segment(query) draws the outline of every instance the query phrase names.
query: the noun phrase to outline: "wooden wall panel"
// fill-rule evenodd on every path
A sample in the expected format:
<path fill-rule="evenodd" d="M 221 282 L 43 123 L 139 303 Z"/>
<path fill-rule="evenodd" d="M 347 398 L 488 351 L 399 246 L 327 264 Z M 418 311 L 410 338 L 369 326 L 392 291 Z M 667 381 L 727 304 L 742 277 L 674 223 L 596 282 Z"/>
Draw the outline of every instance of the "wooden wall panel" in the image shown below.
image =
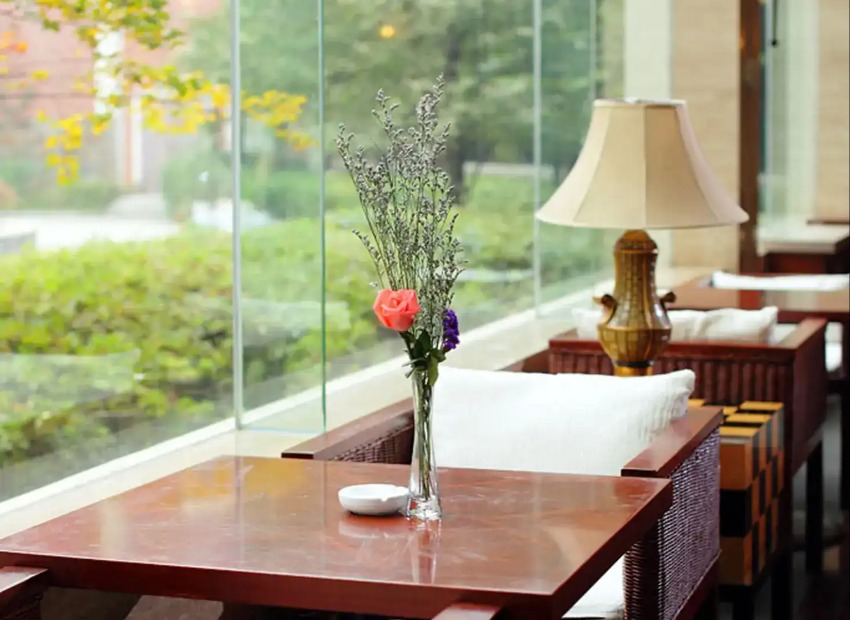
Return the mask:
<path fill-rule="evenodd" d="M 739 0 L 675 0 L 673 20 L 673 96 L 687 101 L 693 125 L 703 150 L 713 170 L 732 196 L 737 198 L 739 193 L 739 166 L 738 151 L 739 129 Z M 737 226 L 723 228 L 675 231 L 673 265 L 738 269 L 738 235 Z"/>

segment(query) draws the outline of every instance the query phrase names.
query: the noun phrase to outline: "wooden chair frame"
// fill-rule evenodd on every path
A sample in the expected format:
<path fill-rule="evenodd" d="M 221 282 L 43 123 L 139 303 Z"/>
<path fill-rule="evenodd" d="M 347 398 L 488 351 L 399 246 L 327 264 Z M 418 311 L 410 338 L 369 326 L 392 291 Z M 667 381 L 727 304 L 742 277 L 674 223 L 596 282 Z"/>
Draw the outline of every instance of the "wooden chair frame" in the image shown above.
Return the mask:
<path fill-rule="evenodd" d="M 682 369 L 693 369 L 697 375 L 694 396 L 710 403 L 736 405 L 746 401 L 780 401 L 785 407 L 784 447 L 785 453 L 785 485 L 780 500 L 780 523 L 779 544 L 773 568 L 773 607 L 777 614 L 791 606 L 793 534 L 792 480 L 795 473 L 806 463 L 806 561 L 808 572 L 819 573 L 823 565 L 823 463 L 822 430 L 826 409 L 827 376 L 824 355 L 826 321 L 821 319 L 805 319 L 789 334 L 778 343 L 752 344 L 716 341 L 672 342 L 653 367 L 656 373 L 667 373 Z M 578 339 L 573 332 L 569 332 L 550 341 L 550 364 L 553 372 L 613 374 L 613 366 L 597 340 Z M 735 589 L 729 596 L 740 608 L 751 607 L 755 588 Z"/>

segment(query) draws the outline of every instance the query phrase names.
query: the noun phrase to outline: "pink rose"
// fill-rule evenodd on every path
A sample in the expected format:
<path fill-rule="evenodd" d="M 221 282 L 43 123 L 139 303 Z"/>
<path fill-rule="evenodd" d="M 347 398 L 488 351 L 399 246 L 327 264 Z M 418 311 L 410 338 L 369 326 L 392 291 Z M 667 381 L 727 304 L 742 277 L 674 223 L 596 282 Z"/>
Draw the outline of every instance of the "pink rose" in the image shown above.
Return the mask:
<path fill-rule="evenodd" d="M 403 332 L 408 330 L 413 324 L 416 315 L 420 310 L 415 290 L 407 289 L 395 291 L 388 289 L 383 289 L 378 294 L 373 306 L 374 311 L 382 325 L 394 331 Z"/>

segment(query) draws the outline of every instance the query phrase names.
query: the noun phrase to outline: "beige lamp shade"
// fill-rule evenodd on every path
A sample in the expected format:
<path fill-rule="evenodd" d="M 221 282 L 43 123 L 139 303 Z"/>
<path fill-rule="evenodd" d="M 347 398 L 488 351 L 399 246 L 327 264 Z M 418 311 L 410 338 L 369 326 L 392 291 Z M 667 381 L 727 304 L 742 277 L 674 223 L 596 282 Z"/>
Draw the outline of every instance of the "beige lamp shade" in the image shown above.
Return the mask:
<path fill-rule="evenodd" d="M 579 227 L 629 229 L 685 228 L 730 225 L 746 221 L 748 216 L 727 193 L 712 173 L 698 144 L 684 101 L 596 100 L 590 125 L 582 151 L 569 175 L 536 215 L 540 220 L 556 224 Z"/>

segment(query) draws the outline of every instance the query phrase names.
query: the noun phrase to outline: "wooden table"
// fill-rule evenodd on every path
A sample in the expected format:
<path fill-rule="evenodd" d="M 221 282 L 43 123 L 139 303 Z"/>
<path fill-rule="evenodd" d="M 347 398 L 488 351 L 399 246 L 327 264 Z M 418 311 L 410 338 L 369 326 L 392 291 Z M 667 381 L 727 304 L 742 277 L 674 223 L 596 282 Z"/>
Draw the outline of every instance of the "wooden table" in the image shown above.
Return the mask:
<path fill-rule="evenodd" d="M 460 604 L 475 604 L 483 619 L 502 609 L 499 618 L 558 619 L 657 521 L 672 502 L 672 484 L 667 480 L 441 469 L 444 519 L 425 527 L 398 517 L 368 518 L 349 515 L 338 506 L 337 490 L 349 484 L 374 482 L 407 483 L 408 467 L 376 464 L 228 457 L 202 464 L 0 540 L 0 600 L 0 619 L 25 603 L 47 586 L 143 595 L 222 601 L 228 605 L 243 605 L 248 618 L 258 606 L 344 611 L 403 617 L 469 617 Z"/>
<path fill-rule="evenodd" d="M 841 217 L 834 217 L 814 217 L 807 220 L 807 224 L 823 225 L 846 226 L 850 226 L 850 220 L 847 216 Z"/>
<path fill-rule="evenodd" d="M 796 323 L 808 318 L 818 318 L 842 325 L 842 368 L 830 379 L 830 389 L 839 393 L 841 398 L 841 506 L 846 509 L 850 504 L 850 419 L 850 390 L 848 386 L 850 362 L 850 288 L 834 291 L 772 291 L 725 289 L 713 288 L 710 284 L 710 276 L 700 276 L 676 288 L 676 302 L 670 305 L 671 309 L 709 310 L 723 308 L 759 309 L 768 306 L 776 306 L 778 310 L 778 321 L 784 323 Z"/>
<path fill-rule="evenodd" d="M 775 228 L 766 227 L 758 229 L 759 250 L 763 263 L 762 270 L 767 273 L 837 274 L 850 272 L 850 226 L 833 223 L 804 223 L 800 222 Z"/>
<path fill-rule="evenodd" d="M 843 325 L 843 368 L 830 380 L 831 388 L 839 392 L 841 399 L 841 470 L 840 487 L 842 508 L 846 509 L 850 503 L 850 398 L 847 369 L 850 362 L 850 288 L 837 291 L 747 290 L 713 288 L 710 275 L 699 277 L 675 288 L 676 302 L 669 305 L 669 309 L 686 309 L 707 311 L 720 308 L 737 308 L 753 310 L 775 305 L 778 309 L 778 321 L 784 323 L 797 323 L 807 318 L 818 318 Z M 773 587 L 773 592 L 779 595 L 772 600 L 774 605 L 782 606 L 790 603 L 782 593 L 784 589 Z M 776 569 L 779 574 L 788 573 L 790 568 L 781 566 Z M 822 455 L 814 465 L 822 468 Z M 816 477 L 822 477 L 822 469 L 815 472 Z M 791 561 L 786 557 L 782 562 Z"/>
<path fill-rule="evenodd" d="M 676 299 L 675 303 L 667 305 L 669 309 L 713 310 L 720 308 L 737 308 L 754 310 L 769 306 L 776 306 L 778 310 L 778 320 L 782 323 L 796 323 L 808 318 L 820 318 L 845 325 L 850 324 L 850 287 L 835 291 L 751 290 L 715 288 L 711 286 L 711 275 L 705 275 L 693 279 L 674 288 Z M 749 275 L 770 277 L 765 274 L 744 274 Z M 850 333 L 845 329 L 845 342 Z"/>

